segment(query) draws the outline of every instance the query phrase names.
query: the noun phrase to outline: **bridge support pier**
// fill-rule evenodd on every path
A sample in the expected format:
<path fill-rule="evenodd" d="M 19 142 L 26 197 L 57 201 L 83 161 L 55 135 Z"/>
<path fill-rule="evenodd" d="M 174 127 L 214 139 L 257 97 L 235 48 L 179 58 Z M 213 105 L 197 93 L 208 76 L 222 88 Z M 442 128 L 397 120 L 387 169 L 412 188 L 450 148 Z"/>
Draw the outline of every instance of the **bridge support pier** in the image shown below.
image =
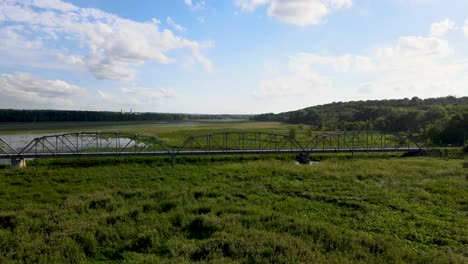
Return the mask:
<path fill-rule="evenodd" d="M 310 158 L 310 154 L 308 153 L 302 152 L 304 153 L 300 153 L 296 158 L 297 161 L 301 164 L 310 164 L 311 160 Z"/>
<path fill-rule="evenodd" d="M 14 158 L 12 159 L 11 160 L 11 169 L 21 169 L 26 167 L 26 160 L 22 158 Z"/>

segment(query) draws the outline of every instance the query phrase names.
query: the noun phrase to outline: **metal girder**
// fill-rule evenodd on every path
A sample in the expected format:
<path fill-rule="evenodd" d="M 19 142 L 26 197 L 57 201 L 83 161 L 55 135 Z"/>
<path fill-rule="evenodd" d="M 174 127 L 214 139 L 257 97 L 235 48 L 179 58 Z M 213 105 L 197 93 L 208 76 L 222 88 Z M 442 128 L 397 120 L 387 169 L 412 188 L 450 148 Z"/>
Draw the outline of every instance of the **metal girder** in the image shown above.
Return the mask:
<path fill-rule="evenodd" d="M 366 151 L 370 152 L 379 150 L 382 151 L 396 151 L 401 150 L 401 151 L 418 149 L 422 149 L 415 141 L 401 134 L 372 131 L 351 131 L 349 132 L 335 132 L 316 135 L 308 142 L 304 148 L 305 152 L 316 152 L 322 150 L 328 150 L 338 152 L 351 152 Z"/>
<path fill-rule="evenodd" d="M 194 152 L 199 153 L 203 152 L 207 153 L 220 154 L 224 153 L 228 154 L 233 152 L 240 153 L 248 153 L 252 152 L 259 153 L 278 153 L 286 150 L 300 152 L 304 150 L 297 141 L 289 136 L 280 134 L 260 132 L 221 132 L 215 133 L 201 135 L 191 136 L 186 139 L 181 146 L 174 151 L 176 155 L 183 153 Z"/>
<path fill-rule="evenodd" d="M 252 131 L 254 132 L 222 132 L 192 136 L 188 137 L 179 148 L 169 149 L 157 137 L 116 132 L 91 132 L 69 133 L 35 138 L 20 151 L 17 151 L 0 138 L 0 158 L 33 158 L 64 157 L 129 156 L 165 156 L 170 157 L 174 160 L 176 156 L 185 155 L 273 154 L 296 153 L 376 152 L 399 151 L 414 151 L 421 150 L 420 146 L 409 137 L 399 134 L 367 131 L 336 132 L 316 134 L 306 141 L 301 141 L 303 145 L 293 138 L 287 135 Z"/>
<path fill-rule="evenodd" d="M 18 152 L 5 141 L 1 138 L 0 139 L 0 154 L 5 155 L 9 157 L 10 156 L 14 156 L 18 154 Z"/>
<path fill-rule="evenodd" d="M 20 156 L 30 155 L 45 156 L 43 155 L 54 156 L 59 156 L 63 154 L 67 156 L 74 155 L 92 154 L 94 155 L 105 154 L 107 155 L 112 154 L 116 155 L 133 153 L 135 155 L 148 152 L 160 152 L 169 154 L 170 156 L 171 152 L 157 137 L 136 134 L 132 134 L 116 132 L 82 132 L 78 133 L 70 133 L 57 135 L 53 135 L 35 138 L 20 151 L 16 154 Z"/>

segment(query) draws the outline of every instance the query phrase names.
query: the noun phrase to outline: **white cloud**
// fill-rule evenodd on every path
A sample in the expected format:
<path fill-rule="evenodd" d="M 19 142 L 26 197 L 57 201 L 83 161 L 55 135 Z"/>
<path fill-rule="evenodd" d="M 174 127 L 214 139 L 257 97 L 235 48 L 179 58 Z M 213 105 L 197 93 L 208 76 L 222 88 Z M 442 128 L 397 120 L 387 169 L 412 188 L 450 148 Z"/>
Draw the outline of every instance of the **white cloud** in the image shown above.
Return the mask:
<path fill-rule="evenodd" d="M 359 94 L 369 94 L 373 92 L 375 88 L 373 83 L 363 83 L 358 87 L 357 92 Z"/>
<path fill-rule="evenodd" d="M 1 27 L 0 34 L 0 39 L 3 41 L 0 41 L 0 51 L 5 52 L 13 52 L 17 55 L 21 49 L 23 52 L 31 51 L 35 51 L 39 50 L 43 48 L 43 43 L 42 39 L 38 38 L 31 38 L 25 34 L 29 33 L 27 29 L 22 25 L 10 25 L 8 26 Z"/>
<path fill-rule="evenodd" d="M 372 59 L 364 56 L 358 56 L 347 54 L 337 57 L 328 57 L 319 55 L 312 53 L 300 53 L 289 57 L 288 64 L 288 73 L 283 76 L 277 66 L 273 70 L 267 69 L 271 78 L 260 81 L 259 88 L 254 91 L 254 95 L 261 98 L 303 96 L 309 96 L 313 94 L 321 93 L 332 88 L 332 82 L 330 78 L 320 73 L 319 70 L 323 70 L 323 66 L 331 66 L 332 70 L 339 73 L 364 73 L 374 71 L 376 67 Z M 279 77 L 273 77 L 270 75 L 280 75 Z"/>
<path fill-rule="evenodd" d="M 310 100 L 308 105 L 328 102 L 325 100 L 335 100 L 399 98 L 416 96 L 423 97 L 434 97 L 450 95 L 466 96 L 468 62 L 458 58 L 446 39 L 433 37 L 411 36 L 400 37 L 393 45 L 380 46 L 376 48 L 366 56 L 349 54 L 338 56 L 325 56 L 313 53 L 299 53 L 288 58 L 288 72 L 286 76 L 280 72 L 274 76 L 270 76 L 259 82 L 258 88 L 254 91 L 254 95 L 272 99 L 279 98 L 287 103 L 287 95 L 300 95 L 302 99 Z"/>
<path fill-rule="evenodd" d="M 433 37 L 411 36 L 406 36 L 404 37 L 400 37 L 397 45 L 390 47 L 386 47 L 378 49 L 379 55 L 385 57 L 399 56 L 408 57 L 440 57 L 438 58 L 446 57 L 454 52 L 452 48 L 450 48 L 448 41 L 444 39 L 440 38 Z"/>
<path fill-rule="evenodd" d="M 166 19 L 166 23 L 178 31 L 183 32 L 185 32 L 187 29 L 184 27 L 174 22 L 171 17 L 168 16 Z"/>
<path fill-rule="evenodd" d="M 382 97 L 386 96 L 389 97 L 410 97 L 415 95 L 423 97 L 444 96 L 449 94 L 454 95 L 463 95 L 464 86 L 468 85 L 464 72 L 468 69 L 465 62 L 457 60 L 453 55 L 455 51 L 450 47 L 447 40 L 432 37 L 409 36 L 400 38 L 397 44 L 392 47 L 383 47 L 376 49 L 374 56 L 378 66 L 373 83 L 374 91 Z"/>
<path fill-rule="evenodd" d="M 337 8 L 350 8 L 352 5 L 352 0 L 328 0 L 325 2 L 328 2 L 332 7 Z"/>
<path fill-rule="evenodd" d="M 451 20 L 447 18 L 448 19 L 443 20 L 439 22 L 436 22 L 431 25 L 431 31 L 430 29 L 431 35 L 431 36 L 438 37 L 444 36 L 444 35 L 455 27 L 455 23 Z"/>
<path fill-rule="evenodd" d="M 47 9 L 52 9 L 56 10 L 65 11 L 64 12 L 77 10 L 77 7 L 71 4 L 64 2 L 60 0 L 30 0 L 31 5 L 33 5 L 40 8 Z M 24 2 L 29 1 L 27 0 Z"/>
<path fill-rule="evenodd" d="M 352 0 L 234 0 L 234 3 L 244 11 L 250 12 L 263 5 L 268 5 L 268 15 L 276 18 L 284 22 L 300 26 L 315 25 L 321 23 L 324 17 L 332 11 L 337 9 L 348 8 L 352 7 Z"/>
<path fill-rule="evenodd" d="M 23 0 L 10 0 L 0 6 L 0 20 L 5 22 L 0 27 L 2 36 L 5 36 L 4 29 L 9 26 L 9 35 L 1 40 L 10 44 L 0 44 L 5 54 L 14 47 L 22 47 L 27 40 L 32 45 L 41 45 L 45 48 L 55 46 L 60 42 L 67 42 L 69 50 L 61 50 L 58 58 L 65 62 L 89 70 L 96 78 L 126 81 L 134 79 L 136 74 L 135 68 L 149 61 L 154 61 L 165 64 L 177 62 L 178 58 L 173 51 L 188 50 L 194 60 L 203 65 L 207 70 L 211 70 L 211 61 L 204 55 L 202 50 L 211 46 L 202 43 L 177 36 L 172 31 L 159 28 L 159 20 L 154 20 L 147 22 L 138 22 L 126 19 L 92 8 L 80 8 L 59 0 Z"/>
<path fill-rule="evenodd" d="M 133 97 L 123 96 L 118 96 L 101 90 L 97 90 L 96 94 L 101 104 L 98 108 L 108 109 L 112 109 L 116 110 L 121 109 L 128 109 L 142 104 L 139 100 Z"/>
<path fill-rule="evenodd" d="M 301 26 L 319 24 L 324 16 L 328 14 L 329 11 L 327 7 L 323 2 L 319 1 L 313 1 L 302 0 L 298 1 L 273 1 L 270 6 L 268 10 L 268 14 L 284 22 L 293 24 Z"/>
<path fill-rule="evenodd" d="M 254 10 L 258 7 L 262 5 L 266 4 L 270 2 L 270 0 L 234 0 L 234 3 L 238 6 L 244 11 L 249 11 L 249 12 Z"/>
<path fill-rule="evenodd" d="M 186 5 L 192 10 L 200 10 L 205 8 L 205 2 L 203 1 L 196 1 L 188 0 L 184 0 L 185 5 Z"/>
<path fill-rule="evenodd" d="M 331 86 L 331 82 L 325 77 L 319 74 L 310 67 L 309 63 L 295 58 L 296 57 L 289 57 L 288 74 L 274 78 L 267 79 L 260 82 L 259 88 L 254 91 L 254 96 L 260 98 L 266 98 L 279 97 L 283 98 L 288 97 L 296 97 L 313 94 L 313 93 L 323 89 L 327 89 Z"/>
<path fill-rule="evenodd" d="M 308 65 L 308 67 L 315 65 L 327 65 L 331 66 L 337 72 L 341 72 L 345 73 L 350 72 L 369 72 L 374 71 L 375 67 L 374 63 L 371 58 L 363 56 L 348 54 L 338 57 L 331 57 L 323 56 L 311 53 L 301 53 L 290 58 L 294 61 L 301 62 L 302 65 Z"/>
<path fill-rule="evenodd" d="M 123 88 L 121 89 L 122 93 L 132 95 L 138 97 L 141 101 L 145 102 L 166 99 L 175 98 L 180 96 L 180 93 L 175 90 L 176 89 L 170 88 L 153 89 L 138 87 L 133 87 L 131 88 Z"/>
<path fill-rule="evenodd" d="M 108 92 L 100 90 L 96 91 L 96 96 L 101 103 L 100 107 L 106 109 L 112 109 L 116 110 L 123 109 L 131 109 L 135 112 L 148 111 L 154 111 L 154 109 L 158 108 L 162 105 L 166 104 L 170 105 L 174 103 L 174 100 L 180 98 L 182 95 L 176 90 L 172 88 L 168 88 L 152 89 L 140 87 L 130 87 L 128 88 L 123 88 L 118 92 Z"/>
<path fill-rule="evenodd" d="M 0 104 L 3 107 L 20 108 L 18 107 L 31 108 L 48 108 L 52 107 L 61 108 L 74 107 L 77 105 L 74 103 L 87 94 L 86 90 L 80 87 L 68 83 L 61 80 L 44 80 L 26 73 L 15 73 L 13 74 L 1 74 L 0 77 Z"/>
<path fill-rule="evenodd" d="M 465 23 L 462 29 L 463 29 L 465 36 L 468 37 L 468 20 L 465 20 Z"/>

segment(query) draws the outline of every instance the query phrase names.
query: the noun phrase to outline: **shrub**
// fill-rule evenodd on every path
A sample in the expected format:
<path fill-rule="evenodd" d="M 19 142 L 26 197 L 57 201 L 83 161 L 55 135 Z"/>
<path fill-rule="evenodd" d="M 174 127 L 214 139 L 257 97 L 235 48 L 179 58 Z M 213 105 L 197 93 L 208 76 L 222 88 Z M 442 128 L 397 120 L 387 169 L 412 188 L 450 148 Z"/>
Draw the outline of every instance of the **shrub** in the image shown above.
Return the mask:
<path fill-rule="evenodd" d="M 188 225 L 187 229 L 188 233 L 188 237 L 192 239 L 205 239 L 211 237 L 211 235 L 219 229 L 216 224 L 209 220 L 209 219 L 202 217 L 197 217 Z"/>
<path fill-rule="evenodd" d="M 289 134 L 288 132 L 290 138 L 295 139 L 297 134 L 297 129 L 293 127 L 292 126 L 289 130 Z"/>

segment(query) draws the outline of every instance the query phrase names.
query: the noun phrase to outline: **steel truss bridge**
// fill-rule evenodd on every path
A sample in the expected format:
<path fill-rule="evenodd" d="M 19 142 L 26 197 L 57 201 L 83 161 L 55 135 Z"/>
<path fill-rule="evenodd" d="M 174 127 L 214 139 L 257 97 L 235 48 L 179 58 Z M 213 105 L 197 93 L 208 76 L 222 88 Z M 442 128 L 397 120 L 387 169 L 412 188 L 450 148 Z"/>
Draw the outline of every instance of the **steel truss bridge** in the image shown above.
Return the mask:
<path fill-rule="evenodd" d="M 0 138 L 0 159 L 11 159 L 13 163 L 21 160 L 33 158 L 74 157 L 103 157 L 126 156 L 155 156 L 170 157 L 174 163 L 177 156 L 209 155 L 207 156 L 224 155 L 267 154 L 299 154 L 303 162 L 307 162 L 310 154 L 317 153 L 393 152 L 418 152 L 422 150 L 416 142 L 403 135 L 379 132 L 361 131 L 347 132 L 323 133 L 314 135 L 306 139 L 297 140 L 291 136 L 280 134 L 260 132 L 223 132 L 199 135 L 189 137 L 178 147 L 167 147 L 165 143 L 153 136 L 113 132 L 84 132 L 45 136 L 36 138 L 24 147 L 15 148 Z"/>

